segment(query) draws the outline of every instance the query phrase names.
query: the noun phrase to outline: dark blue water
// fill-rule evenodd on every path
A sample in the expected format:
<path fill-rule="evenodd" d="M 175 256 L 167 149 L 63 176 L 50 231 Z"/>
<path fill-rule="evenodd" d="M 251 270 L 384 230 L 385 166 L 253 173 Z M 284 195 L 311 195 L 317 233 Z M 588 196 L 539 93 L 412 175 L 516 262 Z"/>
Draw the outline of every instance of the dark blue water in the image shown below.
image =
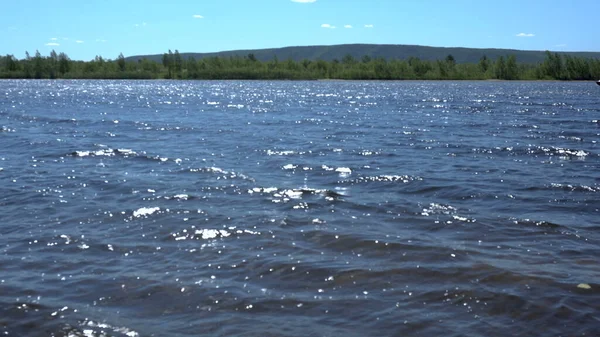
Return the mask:
<path fill-rule="evenodd" d="M 600 331 L 600 90 L 594 83 L 492 82 L 330 82 L 0 81 L 0 333 L 9 336 L 508 336 L 593 336 Z"/>

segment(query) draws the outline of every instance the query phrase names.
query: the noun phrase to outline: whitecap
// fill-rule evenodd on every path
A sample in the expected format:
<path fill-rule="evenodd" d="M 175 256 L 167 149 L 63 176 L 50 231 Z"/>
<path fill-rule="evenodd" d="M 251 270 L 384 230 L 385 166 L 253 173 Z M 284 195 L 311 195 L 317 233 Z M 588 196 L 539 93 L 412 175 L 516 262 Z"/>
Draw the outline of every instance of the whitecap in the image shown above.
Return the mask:
<path fill-rule="evenodd" d="M 302 196 L 303 192 L 300 190 L 293 190 L 291 189 L 287 190 L 281 191 L 279 195 L 276 194 L 275 196 L 283 196 L 292 199 L 300 199 Z"/>
<path fill-rule="evenodd" d="M 189 196 L 190 195 L 184 194 L 178 194 L 172 197 L 175 199 L 184 200 L 188 200 Z"/>
<path fill-rule="evenodd" d="M 200 230 L 196 230 L 195 233 L 197 235 L 201 235 L 203 240 L 204 239 L 213 239 L 219 237 L 227 237 L 231 235 L 231 233 L 225 230 L 209 229 L 202 229 Z"/>
<path fill-rule="evenodd" d="M 339 173 L 340 175 L 340 177 L 346 177 L 350 176 L 352 172 L 350 168 L 344 167 L 338 167 L 335 171 Z"/>
<path fill-rule="evenodd" d="M 267 150 L 267 155 L 272 156 L 272 155 L 276 155 L 285 156 L 295 154 L 295 151 L 289 150 L 283 151 L 279 151 Z"/>
<path fill-rule="evenodd" d="M 152 214 L 158 211 L 160 211 L 160 208 L 158 207 L 153 207 L 149 208 L 143 207 L 133 212 L 133 216 L 136 217 L 147 216 Z"/>
<path fill-rule="evenodd" d="M 89 156 L 90 155 L 90 151 L 75 151 L 76 156 L 81 157 Z"/>

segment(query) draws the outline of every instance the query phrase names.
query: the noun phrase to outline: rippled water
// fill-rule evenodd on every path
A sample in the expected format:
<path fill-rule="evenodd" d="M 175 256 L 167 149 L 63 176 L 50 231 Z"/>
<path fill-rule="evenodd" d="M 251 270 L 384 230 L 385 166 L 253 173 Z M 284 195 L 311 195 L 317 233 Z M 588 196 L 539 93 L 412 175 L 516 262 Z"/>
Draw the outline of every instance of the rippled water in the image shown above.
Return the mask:
<path fill-rule="evenodd" d="M 0 81 L 0 333 L 10 336 L 493 336 L 591 336 L 600 332 L 600 89 L 592 83 L 499 82 L 307 82 L 31 81 Z"/>

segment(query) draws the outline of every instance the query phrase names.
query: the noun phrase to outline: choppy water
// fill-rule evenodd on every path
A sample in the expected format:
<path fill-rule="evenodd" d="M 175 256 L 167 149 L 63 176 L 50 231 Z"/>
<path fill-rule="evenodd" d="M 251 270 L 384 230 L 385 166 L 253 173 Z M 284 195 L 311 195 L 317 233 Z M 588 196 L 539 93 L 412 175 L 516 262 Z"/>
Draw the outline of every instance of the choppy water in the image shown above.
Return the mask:
<path fill-rule="evenodd" d="M 593 83 L 489 82 L 270 82 L 0 81 L 0 334 L 11 336 L 580 336 L 600 333 L 600 89 Z"/>

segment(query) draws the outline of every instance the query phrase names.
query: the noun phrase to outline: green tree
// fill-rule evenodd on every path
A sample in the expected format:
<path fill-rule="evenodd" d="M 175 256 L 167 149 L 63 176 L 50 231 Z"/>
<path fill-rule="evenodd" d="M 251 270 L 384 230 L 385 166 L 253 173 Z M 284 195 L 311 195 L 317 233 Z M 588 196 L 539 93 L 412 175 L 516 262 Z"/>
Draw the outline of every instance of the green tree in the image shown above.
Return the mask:
<path fill-rule="evenodd" d="M 18 69 L 18 60 L 12 55 L 7 54 L 5 58 L 5 65 L 6 71 L 11 72 L 17 71 Z"/>
<path fill-rule="evenodd" d="M 350 54 L 346 54 L 342 59 L 342 64 L 344 64 L 346 66 L 350 66 L 356 63 L 356 61 L 354 57 Z"/>
<path fill-rule="evenodd" d="M 481 72 L 485 74 L 488 70 L 490 65 L 489 62 L 489 61 L 486 55 L 483 55 L 480 60 L 478 65 Z"/>
<path fill-rule="evenodd" d="M 505 79 L 506 77 L 506 64 L 503 56 L 501 56 L 496 60 L 495 67 L 495 75 L 497 79 Z"/>
<path fill-rule="evenodd" d="M 181 56 L 178 50 L 175 50 L 174 57 L 173 55 L 174 70 L 176 78 L 180 78 L 181 76 L 182 71 L 183 67 L 183 61 Z"/>
<path fill-rule="evenodd" d="M 173 78 L 172 70 L 173 68 L 173 54 L 171 50 L 169 50 L 168 53 L 163 54 L 162 63 L 164 67 L 167 71 L 167 76 L 165 77 L 169 79 Z"/>
<path fill-rule="evenodd" d="M 34 78 L 39 79 L 41 79 L 44 75 L 44 61 L 39 51 L 37 50 L 36 49 L 36 53 L 33 59 L 33 64 L 34 64 L 33 68 L 34 74 Z"/>
<path fill-rule="evenodd" d="M 193 79 L 198 78 L 198 64 L 194 57 L 190 56 L 187 61 L 186 64 L 187 74 L 187 78 L 191 78 Z"/>
<path fill-rule="evenodd" d="M 446 63 L 452 67 L 456 64 L 455 57 L 454 59 L 453 55 L 449 54 L 445 59 Z"/>
<path fill-rule="evenodd" d="M 514 55 L 510 55 L 507 59 L 504 77 L 503 79 L 510 80 L 514 80 L 518 78 L 518 67 L 516 62 L 516 58 Z"/>
<path fill-rule="evenodd" d="M 546 57 L 542 65 L 542 75 L 554 79 L 562 79 L 562 75 L 563 69 L 562 60 L 561 56 L 557 53 L 551 53 L 550 51 L 546 51 Z"/>
<path fill-rule="evenodd" d="M 61 52 L 58 56 L 58 63 L 59 73 L 63 75 L 69 72 L 70 70 L 70 61 L 67 55 L 63 52 Z"/>
<path fill-rule="evenodd" d="M 117 59 L 117 63 L 120 71 L 123 72 L 126 70 L 126 61 L 124 55 L 121 53 L 120 53 Z"/>
<path fill-rule="evenodd" d="M 429 62 L 425 62 L 416 57 L 409 57 L 408 62 L 413 71 L 416 76 L 417 79 L 423 79 L 425 76 L 432 68 L 431 64 Z"/>

